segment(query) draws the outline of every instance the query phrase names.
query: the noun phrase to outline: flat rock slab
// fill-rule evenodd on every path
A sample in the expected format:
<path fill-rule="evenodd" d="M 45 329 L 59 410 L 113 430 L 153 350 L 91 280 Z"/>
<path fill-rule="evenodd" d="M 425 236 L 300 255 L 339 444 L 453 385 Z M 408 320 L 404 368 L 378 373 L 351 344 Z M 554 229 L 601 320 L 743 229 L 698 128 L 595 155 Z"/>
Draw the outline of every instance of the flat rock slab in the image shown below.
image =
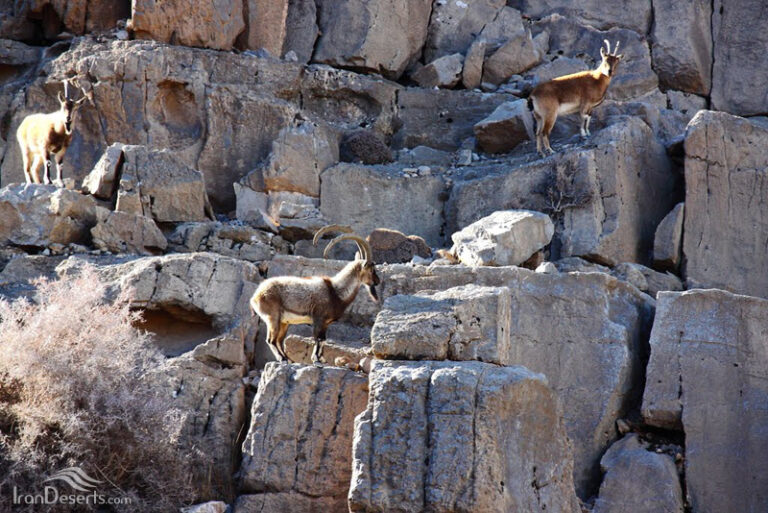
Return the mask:
<path fill-rule="evenodd" d="M 685 432 L 687 492 L 693 511 L 705 513 L 732 511 L 764 511 L 768 506 L 768 464 L 765 459 L 768 449 L 768 380 L 765 372 L 768 367 L 768 300 L 736 295 L 721 290 L 695 290 L 681 293 L 660 292 L 651 339 L 651 355 L 647 371 L 647 381 L 641 413 L 648 424 L 669 429 L 681 429 Z"/>
<path fill-rule="evenodd" d="M 509 335 L 511 330 L 511 301 L 509 289 L 501 287 L 484 287 L 468 285 L 434 293 L 421 293 L 414 295 L 396 295 L 387 299 L 377 317 L 371 333 L 372 349 L 377 358 L 403 360 L 476 360 L 508 366 L 512 361 Z"/>
<path fill-rule="evenodd" d="M 701 110 L 688 125 L 685 143 L 685 175 L 686 189 L 683 252 L 686 260 L 685 271 L 689 287 L 714 287 L 752 296 L 768 297 L 768 262 L 765 241 L 768 237 L 768 203 L 760 200 L 768 195 L 768 130 L 744 119 L 725 113 Z"/>
<path fill-rule="evenodd" d="M 554 225 L 549 216 L 540 212 L 520 210 L 507 210 L 496 212 L 475 222 L 452 235 L 454 253 L 462 264 L 473 266 L 483 265 L 497 266 L 520 265 L 541 249 L 550 243 L 554 232 Z"/>
<path fill-rule="evenodd" d="M 572 484 L 572 457 L 555 394 L 548 388 L 545 377 L 521 367 L 502 367 L 476 362 L 376 362 L 370 376 L 370 398 L 367 410 L 355 420 L 353 475 L 349 495 L 349 507 L 351 512 L 431 511 L 436 513 L 462 511 L 485 512 L 578 512 L 579 508 Z"/>
<path fill-rule="evenodd" d="M 251 424 L 243 446 L 243 459 L 241 469 L 241 491 L 248 493 L 271 493 L 292 494 L 343 502 L 349 488 L 351 469 L 353 423 L 355 416 L 365 409 L 368 396 L 368 381 L 366 376 L 340 368 L 306 366 L 298 364 L 273 363 L 267 364 L 261 378 L 251 414 Z"/>
<path fill-rule="evenodd" d="M 653 252 L 654 267 L 664 270 L 676 270 L 681 262 L 682 256 L 684 209 L 684 203 L 682 202 L 676 205 L 670 213 L 666 215 L 657 228 L 654 239 Z"/>

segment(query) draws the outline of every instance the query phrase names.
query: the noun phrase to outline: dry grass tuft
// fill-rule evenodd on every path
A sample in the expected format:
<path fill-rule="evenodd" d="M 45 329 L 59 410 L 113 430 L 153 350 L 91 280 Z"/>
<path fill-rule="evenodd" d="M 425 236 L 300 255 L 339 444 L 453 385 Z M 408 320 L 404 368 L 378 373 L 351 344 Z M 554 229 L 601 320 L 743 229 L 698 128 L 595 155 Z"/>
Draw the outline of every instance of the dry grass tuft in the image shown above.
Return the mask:
<path fill-rule="evenodd" d="M 132 504 L 102 511 L 174 511 L 195 498 L 190 476 L 196 457 L 180 447 L 183 414 L 171 408 L 170 403 L 151 387 L 145 377 L 151 369 L 161 364 L 162 358 L 147 334 L 134 328 L 138 314 L 130 311 L 125 295 L 112 302 L 105 301 L 106 287 L 93 269 L 85 269 L 80 275 L 56 281 L 38 281 L 36 300 L 0 301 L 0 511 L 25 511 L 21 506 L 11 506 L 14 485 L 22 493 L 41 491 L 44 478 L 63 468 L 77 465 L 92 477 L 106 482 L 98 488 L 105 496 L 130 496 Z M 27 511 L 73 511 L 36 505 Z M 66 485 L 60 484 L 62 491 L 70 492 Z"/>

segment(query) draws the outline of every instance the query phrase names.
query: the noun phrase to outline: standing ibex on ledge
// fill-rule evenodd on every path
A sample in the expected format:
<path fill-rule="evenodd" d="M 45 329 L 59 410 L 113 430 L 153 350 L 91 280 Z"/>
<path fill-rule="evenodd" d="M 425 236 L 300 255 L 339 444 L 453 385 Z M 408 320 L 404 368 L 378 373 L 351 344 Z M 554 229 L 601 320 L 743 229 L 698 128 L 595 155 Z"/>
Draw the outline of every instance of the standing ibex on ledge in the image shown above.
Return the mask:
<path fill-rule="evenodd" d="M 44 164 L 44 174 L 43 183 L 51 183 L 50 176 L 51 157 L 55 160 L 57 176 L 56 184 L 62 186 L 61 164 L 72 137 L 73 116 L 84 100 L 92 97 L 77 86 L 83 96 L 76 101 L 69 96 L 69 80 L 64 80 L 64 95 L 59 93 L 60 110 L 50 113 L 43 113 L 31 114 L 24 119 L 17 130 L 17 138 L 21 149 L 26 183 L 41 183 L 38 169 L 40 164 Z"/>
<path fill-rule="evenodd" d="M 283 344 L 290 324 L 312 324 L 315 341 L 312 357 L 313 363 L 319 363 L 321 355 L 321 341 L 325 340 L 326 331 L 329 325 L 339 319 L 356 297 L 360 286 L 366 285 L 372 300 L 379 301 L 375 287 L 380 281 L 376 273 L 370 246 L 366 240 L 355 234 L 347 227 L 332 225 L 319 229 L 312 240 L 315 245 L 322 236 L 330 231 L 348 232 L 331 240 L 323 252 L 326 258 L 331 248 L 338 243 L 345 240 L 352 240 L 357 243 L 359 251 L 356 258 L 334 276 L 299 277 L 283 276 L 268 279 L 259 286 L 250 301 L 251 309 L 268 325 L 267 342 L 271 347 L 279 361 L 289 360 Z"/>
<path fill-rule="evenodd" d="M 602 59 L 601 63 L 596 69 L 563 76 L 537 85 L 532 91 L 528 99 L 528 108 L 533 111 L 533 115 L 536 121 L 536 135 L 537 151 L 543 156 L 544 150 L 554 153 L 550 145 L 549 137 L 558 115 L 579 112 L 581 116 L 580 132 L 582 137 L 590 136 L 589 125 L 592 110 L 602 103 L 611 80 L 623 55 L 616 53 L 620 44 L 617 42 L 613 52 L 610 51 L 610 43 L 605 39 L 606 49 L 601 48 L 600 52 Z"/>

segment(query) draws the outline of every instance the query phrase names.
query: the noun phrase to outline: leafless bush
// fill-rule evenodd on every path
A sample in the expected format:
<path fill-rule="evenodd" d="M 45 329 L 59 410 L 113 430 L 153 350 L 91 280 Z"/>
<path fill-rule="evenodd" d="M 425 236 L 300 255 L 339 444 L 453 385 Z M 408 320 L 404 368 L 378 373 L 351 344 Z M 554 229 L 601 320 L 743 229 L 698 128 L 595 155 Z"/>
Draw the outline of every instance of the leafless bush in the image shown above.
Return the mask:
<path fill-rule="evenodd" d="M 127 497 L 133 501 L 128 511 L 172 511 L 195 498 L 189 475 L 196 456 L 180 448 L 179 442 L 184 414 L 171 408 L 162 395 L 151 387 L 145 377 L 152 368 L 161 364 L 161 356 L 151 343 L 149 336 L 134 327 L 138 314 L 131 312 L 125 294 L 110 302 L 105 301 L 106 287 L 93 269 L 85 269 L 80 275 L 56 281 L 39 280 L 35 300 L 0 301 L 0 511 L 24 511 L 18 506 L 11 506 L 13 488 L 30 493 L 40 489 L 44 478 L 65 467 L 77 466 L 106 485 L 100 489 L 105 495 Z M 67 509 L 35 505 L 29 511 L 72 511 Z"/>

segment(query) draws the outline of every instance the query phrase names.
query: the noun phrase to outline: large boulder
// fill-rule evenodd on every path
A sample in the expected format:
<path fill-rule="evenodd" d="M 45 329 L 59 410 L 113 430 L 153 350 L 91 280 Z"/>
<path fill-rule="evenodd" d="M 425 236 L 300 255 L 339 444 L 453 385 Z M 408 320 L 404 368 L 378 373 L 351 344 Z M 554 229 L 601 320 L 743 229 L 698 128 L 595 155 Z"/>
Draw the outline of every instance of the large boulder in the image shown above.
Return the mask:
<path fill-rule="evenodd" d="M 768 347 L 765 343 L 768 330 L 768 301 L 717 290 L 696 290 L 680 293 L 667 292 L 659 294 L 656 315 L 650 340 L 651 352 L 642 409 L 644 421 L 653 426 L 684 430 L 686 447 L 685 472 L 687 492 L 692 511 L 704 513 L 731 511 L 760 511 L 768 508 L 768 468 L 764 456 L 768 450 L 768 410 L 760 405 L 768 403 L 768 382 L 764 378 L 768 362 Z"/>
<path fill-rule="evenodd" d="M 317 23 L 317 5 L 315 0 L 289 0 L 286 18 L 286 32 L 283 53 L 284 55 L 291 51 L 295 53 L 299 62 L 306 63 L 311 60 L 316 40 L 319 34 L 319 29 Z"/>
<path fill-rule="evenodd" d="M 313 61 L 340 67 L 353 68 L 361 71 L 378 73 L 395 80 L 419 58 L 426 38 L 432 4 L 431 0 L 354 0 L 343 2 L 332 0 L 317 0 L 320 35 L 317 41 Z"/>
<path fill-rule="evenodd" d="M 635 1 L 630 3 L 612 4 L 607 4 L 598 0 L 582 0 L 575 2 L 568 0 L 512 0 L 507 3 L 533 18 L 541 18 L 552 13 L 557 13 L 574 18 L 582 23 L 606 30 L 617 26 L 627 28 L 641 34 L 646 34 L 650 26 L 652 17 L 652 2 L 648 0 Z"/>
<path fill-rule="evenodd" d="M 423 237 L 429 245 L 440 246 L 443 240 L 442 227 L 443 221 L 442 217 L 445 185 L 441 177 L 433 175 L 410 178 L 402 173 L 402 167 L 396 165 L 380 166 L 368 166 L 342 163 L 328 169 L 322 174 L 320 211 L 328 221 L 335 224 L 348 224 L 358 233 L 364 235 L 378 228 L 388 228 Z"/>
<path fill-rule="evenodd" d="M 529 134 L 534 134 L 533 116 L 527 112 L 527 100 L 518 100 L 511 102 L 506 102 L 500 105 L 486 118 L 475 124 L 473 128 L 478 148 L 486 153 L 506 153 L 530 139 Z"/>
<path fill-rule="evenodd" d="M 107 148 L 87 177 L 83 180 L 82 187 L 83 192 L 91 194 L 97 198 L 107 200 L 111 199 L 116 191 L 119 180 L 119 175 L 121 171 L 124 160 L 123 147 L 123 143 L 114 143 Z"/>
<path fill-rule="evenodd" d="M 653 66 L 659 78 L 660 85 L 666 89 L 674 89 L 704 95 L 709 95 L 711 84 L 712 62 L 712 1 L 696 0 L 689 2 L 680 2 L 673 0 L 654 0 L 652 3 L 654 15 L 654 21 L 651 35 Z"/>
<path fill-rule="evenodd" d="M 768 236 L 768 204 L 758 200 L 768 194 L 768 169 L 766 165 L 768 141 L 768 130 L 744 119 L 720 112 L 702 111 L 689 123 L 685 143 L 685 174 L 686 188 L 683 251 L 685 259 L 685 274 L 690 287 L 712 287 L 755 296 L 768 297 L 768 262 L 765 258 L 765 241 Z"/>
<path fill-rule="evenodd" d="M 365 409 L 368 397 L 368 383 L 365 375 L 334 367 L 321 368 L 294 364 L 269 363 L 262 374 L 251 414 L 251 424 L 243 445 L 243 458 L 240 473 L 240 491 L 249 494 L 280 494 L 287 503 L 293 502 L 286 499 L 296 495 L 305 497 L 318 507 L 323 504 L 333 512 L 345 509 L 352 468 L 352 443 L 354 418 Z M 284 511 L 314 511 L 299 502 Z M 261 511 L 244 507 L 244 511 Z"/>
<path fill-rule="evenodd" d="M 125 145 L 122 149 L 124 160 L 121 170 L 115 211 L 150 217 L 159 222 L 201 221 L 210 218 L 213 214 L 207 195 L 203 174 L 199 171 L 191 168 L 176 158 L 172 151 L 164 150 L 150 150 L 144 146 Z"/>
<path fill-rule="evenodd" d="M 511 322 L 511 301 L 509 289 L 501 287 L 485 287 L 469 285 L 434 293 L 419 293 L 415 295 L 396 295 L 387 299 L 377 317 L 371 333 L 371 343 L 373 352 L 378 358 L 400 360 L 476 360 L 503 365 L 512 363 L 510 340 Z"/>
<path fill-rule="evenodd" d="M 432 253 L 431 248 L 422 237 L 413 235 L 407 236 L 400 231 L 383 228 L 377 228 L 370 233 L 366 238 L 370 245 L 374 262 L 379 263 L 402 263 L 411 261 L 416 256 L 423 258 L 429 258 Z"/>
<path fill-rule="evenodd" d="M 272 151 L 261 170 L 266 191 L 289 191 L 317 197 L 320 193 L 320 174 L 339 160 L 338 138 L 326 127 L 308 121 L 295 126 L 287 127 L 280 131 L 277 138 L 272 144 Z"/>
<path fill-rule="evenodd" d="M 650 263 L 655 229 L 659 223 L 680 199 L 681 177 L 675 171 L 663 147 L 646 124 L 637 118 L 625 118 L 592 135 L 590 147 L 569 148 L 548 158 L 533 161 L 515 158 L 495 164 L 483 164 L 464 170 L 466 174 L 457 176 L 446 209 L 447 230 L 454 232 L 498 210 L 527 209 L 549 213 L 555 224 L 552 259 L 568 256 L 581 256 L 611 265 L 623 262 Z"/>
<path fill-rule="evenodd" d="M 132 4 L 130 26 L 138 39 L 152 39 L 168 43 L 224 50 L 229 50 L 233 48 L 238 37 L 246 27 L 243 15 L 243 0 L 226 0 L 220 3 L 200 2 L 193 0 L 182 0 L 171 2 L 157 2 L 153 0 L 134 0 Z"/>
<path fill-rule="evenodd" d="M 768 34 L 763 28 L 763 14 L 764 5 L 762 0 L 715 0 L 712 4 L 712 29 L 714 49 L 713 58 L 711 100 L 712 108 L 743 116 L 765 114 L 765 99 L 768 94 L 768 55 L 764 50 L 768 42 Z"/>
<path fill-rule="evenodd" d="M 352 484 L 349 493 L 349 510 L 354 512 L 405 511 L 431 511 L 438 513 L 464 511 L 579 512 L 571 476 L 572 458 L 557 399 L 547 385 L 545 377 L 521 367 L 502 367 L 476 362 L 375 362 L 370 376 L 370 397 L 367 410 L 355 420 Z"/>
<path fill-rule="evenodd" d="M 513 75 L 522 73 L 529 69 L 539 62 L 546 51 L 545 47 L 548 40 L 546 34 L 541 35 L 535 42 L 529 28 L 523 26 L 522 21 L 518 13 L 518 21 L 507 41 L 485 60 L 482 79 L 483 83 L 498 85 L 506 81 Z"/>
<path fill-rule="evenodd" d="M 475 222 L 452 235 L 453 251 L 457 258 L 465 265 L 493 265 L 497 266 L 520 265 L 541 249 L 549 244 L 554 232 L 554 226 L 548 215 L 539 212 L 519 210 L 509 210 L 496 212 Z"/>
<path fill-rule="evenodd" d="M 461 53 L 456 53 L 440 57 L 420 68 L 415 72 L 411 74 L 411 78 L 422 87 L 429 88 L 439 87 L 442 88 L 451 88 L 458 84 L 461 79 L 464 59 Z"/>
<path fill-rule="evenodd" d="M 610 447 L 601 460 L 601 468 L 606 473 L 600 488 L 600 493 L 594 504 L 593 513 L 684 513 L 684 504 L 681 484 L 673 458 L 667 454 L 654 452 L 643 445 L 636 434 L 630 434 Z"/>
<path fill-rule="evenodd" d="M 626 281 L 636 287 L 641 291 L 646 293 L 655 298 L 658 292 L 663 291 L 678 291 L 685 290 L 682 281 L 676 276 L 670 273 L 662 273 L 646 267 L 640 264 L 632 263 L 622 263 L 617 265 L 612 269 L 611 274 L 622 280 Z"/>
<path fill-rule="evenodd" d="M 113 212 L 103 208 L 97 208 L 97 215 L 98 222 L 91 230 L 94 245 L 98 248 L 116 253 L 129 253 L 149 255 L 156 254 L 166 249 L 167 241 L 162 232 L 151 218 L 145 216 L 122 212 Z"/>
<path fill-rule="evenodd" d="M 0 190 L 0 244 L 9 244 L 25 246 L 45 247 L 54 243 L 63 244 L 88 242 L 90 238 L 90 229 L 97 223 L 96 212 L 96 204 L 93 198 L 76 192 L 51 185 L 33 185 L 11 185 Z"/>
<path fill-rule="evenodd" d="M 477 35 L 482 31 L 483 27 L 494 20 L 505 6 L 505 0 L 481 0 L 472 2 L 454 1 L 435 2 L 429 25 L 429 30 L 424 49 L 424 57 L 426 62 L 455 53 L 465 53 Z"/>
<path fill-rule="evenodd" d="M 167 236 L 169 248 L 174 252 L 188 253 L 201 252 L 205 251 L 253 262 L 269 260 L 274 256 L 276 250 L 273 246 L 274 236 L 270 233 L 255 229 L 248 225 L 210 221 L 199 223 L 183 223 L 177 226 L 175 230 Z"/>
<path fill-rule="evenodd" d="M 682 253 L 684 210 L 684 203 L 682 202 L 676 205 L 670 213 L 666 215 L 657 228 L 654 238 L 653 253 L 654 266 L 663 270 L 675 270 L 679 267 L 682 257 Z"/>

